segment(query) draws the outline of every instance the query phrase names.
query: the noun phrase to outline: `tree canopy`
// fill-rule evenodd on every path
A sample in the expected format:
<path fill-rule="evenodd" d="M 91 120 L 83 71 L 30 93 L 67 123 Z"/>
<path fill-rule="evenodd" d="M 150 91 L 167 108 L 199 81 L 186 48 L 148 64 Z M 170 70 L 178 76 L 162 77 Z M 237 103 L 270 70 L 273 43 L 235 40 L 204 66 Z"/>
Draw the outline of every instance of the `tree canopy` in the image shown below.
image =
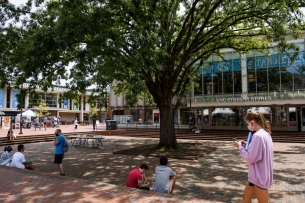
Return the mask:
<path fill-rule="evenodd" d="M 245 53 L 253 49 L 264 50 L 273 42 L 277 42 L 282 51 L 290 49 L 298 49 L 292 44 L 287 44 L 285 38 L 289 36 L 294 39 L 300 36 L 304 24 L 303 15 L 300 9 L 304 4 L 305 0 L 72 0 L 52 0 L 46 1 L 40 0 L 30 1 L 19 9 L 8 3 L 0 5 L 1 24 L 0 47 L 0 69 L 6 73 L 0 77 L 1 84 L 7 84 L 11 77 L 15 79 L 17 85 L 26 82 L 30 84 L 30 88 L 39 87 L 47 91 L 58 80 L 58 76 L 69 81 L 67 85 L 73 92 L 82 92 L 93 84 L 109 84 L 116 81 L 113 87 L 117 93 L 124 93 L 129 105 L 136 103 L 138 98 L 145 95 L 153 100 L 159 108 L 161 125 L 159 146 L 178 147 L 175 136 L 173 117 L 174 113 L 181 104 L 181 100 L 189 89 L 194 74 L 200 67 L 203 62 L 208 60 L 214 54 L 221 56 L 221 49 L 230 48 L 240 53 Z M 69 72 L 66 67 L 72 63 L 73 67 Z M 35 2 L 36 10 L 30 10 Z"/>

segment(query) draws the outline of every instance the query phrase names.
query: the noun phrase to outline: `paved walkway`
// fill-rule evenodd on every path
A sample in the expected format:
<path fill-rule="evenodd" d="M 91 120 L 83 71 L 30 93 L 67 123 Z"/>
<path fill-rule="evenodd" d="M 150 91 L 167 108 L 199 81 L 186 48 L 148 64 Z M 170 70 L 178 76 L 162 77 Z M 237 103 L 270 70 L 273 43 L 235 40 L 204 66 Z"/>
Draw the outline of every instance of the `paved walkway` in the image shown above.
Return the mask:
<path fill-rule="evenodd" d="M 247 177 L 247 165 L 240 157 L 237 149 L 232 146 L 230 142 L 179 140 L 177 142 L 191 142 L 214 146 L 219 146 L 217 150 L 197 160 L 185 160 L 169 159 L 169 165 L 178 174 L 174 195 L 170 195 L 131 189 L 124 186 L 129 171 L 143 162 L 147 163 L 150 168 L 147 175 L 148 179 L 154 179 L 154 169 L 158 164 L 158 158 L 151 157 L 111 154 L 115 151 L 146 144 L 157 143 L 158 139 L 131 138 L 116 136 L 106 137 L 104 146 L 99 148 L 77 147 L 71 147 L 65 156 L 64 166 L 67 177 L 60 177 L 57 166 L 53 164 L 54 148 L 51 142 L 26 144 L 24 153 L 27 158 L 35 157 L 36 171 L 29 171 L 0 166 L 0 202 L 52 202 L 170 202 L 242 202 L 241 198 Z M 305 202 L 305 155 L 305 144 L 274 143 L 275 154 L 274 169 L 274 184 L 270 191 L 271 201 L 275 203 L 281 202 L 294 203 Z M 62 127 L 64 133 L 66 128 Z"/>

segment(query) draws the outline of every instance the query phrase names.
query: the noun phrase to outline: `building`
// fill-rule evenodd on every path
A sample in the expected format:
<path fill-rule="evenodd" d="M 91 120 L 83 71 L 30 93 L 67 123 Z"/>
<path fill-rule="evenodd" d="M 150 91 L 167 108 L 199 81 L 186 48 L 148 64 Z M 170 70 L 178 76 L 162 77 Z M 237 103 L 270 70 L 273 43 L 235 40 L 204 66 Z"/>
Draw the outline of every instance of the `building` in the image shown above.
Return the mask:
<path fill-rule="evenodd" d="M 88 111 L 89 113 L 90 105 L 86 102 L 89 97 L 90 91 L 88 91 L 86 95 L 79 95 L 77 99 L 64 99 L 60 105 L 57 100 L 63 95 L 63 93 L 68 90 L 65 87 L 55 86 L 53 91 L 44 92 L 40 90 L 35 91 L 39 93 L 38 104 L 43 100 L 45 101 L 48 107 L 49 116 L 53 116 L 60 117 L 60 121 L 65 121 L 70 123 L 77 117 L 80 122 L 89 120 Z M 17 114 L 21 112 L 17 107 L 18 105 L 17 96 L 20 92 L 20 90 L 13 87 L 5 87 L 0 89 L 0 116 L 1 120 L 0 124 L 1 128 L 7 129 L 19 119 L 16 119 Z M 21 110 L 24 111 L 30 109 L 34 111 L 38 111 L 38 107 L 29 108 L 30 99 L 31 95 L 27 94 L 24 99 L 24 107 L 26 107 Z M 27 83 L 23 85 L 26 87 Z M 32 120 L 35 118 L 31 118 Z"/>
<path fill-rule="evenodd" d="M 222 50 L 223 57 L 212 56 L 209 61 L 205 61 L 196 74 L 194 82 L 192 84 L 192 91 L 185 96 L 184 103 L 185 105 L 180 108 L 175 117 L 176 124 L 187 125 L 190 117 L 195 118 L 197 127 L 203 129 L 247 129 L 243 120 L 244 115 L 248 112 L 257 110 L 263 113 L 270 122 L 273 130 L 296 131 L 305 131 L 305 54 L 304 50 L 305 38 L 304 33 L 301 38 L 296 40 L 287 40 L 288 43 L 294 43 L 300 48 L 300 52 L 281 53 L 277 47 L 260 52 L 256 51 L 246 54 L 239 55 L 236 51 L 229 49 Z M 124 98 L 115 96 L 111 90 L 110 104 L 112 111 L 113 118 L 121 122 L 125 123 L 127 115 L 132 115 L 135 121 L 140 117 L 144 120 L 152 122 L 158 121 L 159 111 L 153 107 L 146 104 L 145 99 L 136 106 L 132 108 L 126 107 Z M 295 53 L 296 57 L 293 61 L 291 58 Z"/>

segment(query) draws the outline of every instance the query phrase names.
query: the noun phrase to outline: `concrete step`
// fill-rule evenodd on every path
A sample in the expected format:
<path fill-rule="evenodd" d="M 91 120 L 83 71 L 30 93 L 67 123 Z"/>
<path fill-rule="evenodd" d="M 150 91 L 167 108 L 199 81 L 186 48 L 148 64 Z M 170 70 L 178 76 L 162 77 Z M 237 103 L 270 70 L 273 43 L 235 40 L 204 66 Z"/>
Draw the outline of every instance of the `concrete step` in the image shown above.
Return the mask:
<path fill-rule="evenodd" d="M 181 130 L 176 132 L 176 138 L 179 139 L 205 140 L 213 140 L 228 141 L 232 141 L 232 137 L 236 137 L 238 139 L 243 140 L 247 140 L 247 131 L 225 131 L 221 130 L 217 131 L 209 131 L 203 130 L 200 134 L 196 134 L 188 130 Z M 156 130 L 142 130 L 137 130 L 130 131 L 122 130 L 101 131 L 83 132 L 75 132 L 65 133 L 65 136 L 68 136 L 81 134 L 81 135 L 85 134 L 89 136 L 97 135 L 108 136 L 118 135 L 122 136 L 146 138 L 159 138 L 160 136 L 159 134 L 160 132 Z M 30 143 L 45 142 L 49 142 L 54 140 L 54 134 L 43 134 L 41 135 L 37 135 L 17 136 L 17 139 L 15 141 L 11 141 L 6 137 L 0 137 L 0 146 L 10 145 L 14 145 Z M 291 143 L 305 143 L 305 133 L 301 132 L 282 132 L 276 131 L 272 133 L 272 138 L 274 142 Z"/>

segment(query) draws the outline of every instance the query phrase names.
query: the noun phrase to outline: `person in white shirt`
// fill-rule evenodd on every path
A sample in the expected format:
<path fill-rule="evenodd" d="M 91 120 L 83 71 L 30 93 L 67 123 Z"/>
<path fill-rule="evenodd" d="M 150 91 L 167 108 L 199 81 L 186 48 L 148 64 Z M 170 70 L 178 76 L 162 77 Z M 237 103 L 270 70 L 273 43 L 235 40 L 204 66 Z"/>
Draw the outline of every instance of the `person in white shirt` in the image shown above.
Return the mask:
<path fill-rule="evenodd" d="M 74 130 L 77 130 L 78 122 L 77 118 L 75 118 L 74 123 L 75 127 Z"/>
<path fill-rule="evenodd" d="M 19 168 L 23 169 L 34 170 L 34 167 L 32 162 L 26 162 L 26 160 L 23 154 L 23 153 L 25 149 L 24 145 L 18 145 L 18 152 L 16 152 L 13 156 L 11 164 L 11 167 Z"/>
<path fill-rule="evenodd" d="M 173 194 L 173 190 L 175 185 L 176 178 L 176 174 L 171 168 L 167 166 L 168 160 L 166 157 L 161 157 L 160 160 L 160 165 L 155 168 L 155 182 L 153 186 L 154 191 L 158 192 L 165 193 Z"/>

